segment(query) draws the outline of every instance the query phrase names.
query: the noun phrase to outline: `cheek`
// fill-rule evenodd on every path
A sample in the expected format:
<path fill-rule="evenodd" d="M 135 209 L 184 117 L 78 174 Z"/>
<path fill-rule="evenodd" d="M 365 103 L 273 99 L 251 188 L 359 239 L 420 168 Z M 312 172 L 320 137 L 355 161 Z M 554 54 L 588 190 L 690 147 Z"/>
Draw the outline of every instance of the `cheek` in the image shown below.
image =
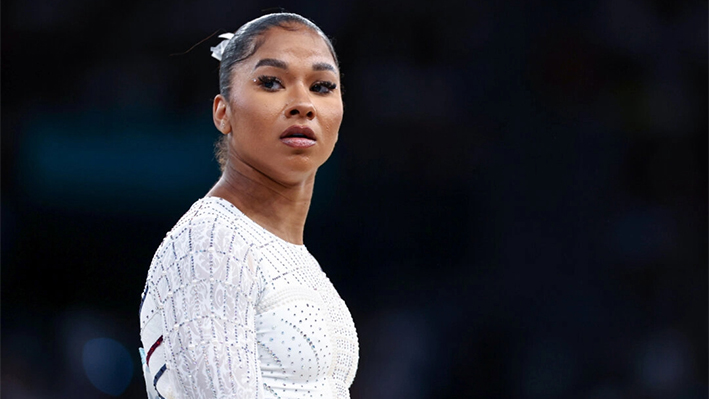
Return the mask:
<path fill-rule="evenodd" d="M 324 125 L 326 129 L 329 134 L 337 136 L 343 117 L 343 113 L 342 108 L 334 107 L 326 112 L 323 119 Z"/>
<path fill-rule="evenodd" d="M 273 124 L 278 115 L 279 111 L 275 105 L 271 102 L 245 101 L 244 103 L 234 103 L 234 111 L 232 115 L 233 122 L 237 129 L 245 132 L 243 133 L 268 130 Z"/>

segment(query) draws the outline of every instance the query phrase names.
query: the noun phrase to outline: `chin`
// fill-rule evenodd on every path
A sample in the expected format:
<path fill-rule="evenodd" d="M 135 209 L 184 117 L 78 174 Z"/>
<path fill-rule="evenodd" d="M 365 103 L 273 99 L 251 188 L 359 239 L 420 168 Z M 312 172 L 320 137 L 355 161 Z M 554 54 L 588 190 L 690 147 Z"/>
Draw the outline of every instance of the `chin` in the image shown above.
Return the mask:
<path fill-rule="evenodd" d="M 323 159 L 318 159 L 321 157 L 314 157 L 302 154 L 298 154 L 289 157 L 286 163 L 286 167 L 291 171 L 297 174 L 306 174 L 315 173 L 319 167 L 323 165 L 327 160 L 327 158 Z"/>

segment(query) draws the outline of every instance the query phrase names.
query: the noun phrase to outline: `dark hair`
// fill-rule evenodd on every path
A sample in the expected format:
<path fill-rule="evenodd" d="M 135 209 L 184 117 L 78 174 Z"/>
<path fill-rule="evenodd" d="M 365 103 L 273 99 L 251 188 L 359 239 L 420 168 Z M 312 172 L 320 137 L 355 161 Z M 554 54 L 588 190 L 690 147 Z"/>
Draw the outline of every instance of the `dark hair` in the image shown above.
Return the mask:
<path fill-rule="evenodd" d="M 339 70 L 339 63 L 331 41 L 318 26 L 306 18 L 294 13 L 274 13 L 259 17 L 243 25 L 238 29 L 225 47 L 220 64 L 219 79 L 220 94 L 229 102 L 230 94 L 231 74 L 234 66 L 244 61 L 253 55 L 263 43 L 263 34 L 268 30 L 274 27 L 294 31 L 302 27 L 308 28 L 317 33 L 322 37 L 331 53 Z M 227 159 L 227 145 L 228 135 L 223 135 L 217 142 L 215 146 L 215 155 L 223 172 Z"/>

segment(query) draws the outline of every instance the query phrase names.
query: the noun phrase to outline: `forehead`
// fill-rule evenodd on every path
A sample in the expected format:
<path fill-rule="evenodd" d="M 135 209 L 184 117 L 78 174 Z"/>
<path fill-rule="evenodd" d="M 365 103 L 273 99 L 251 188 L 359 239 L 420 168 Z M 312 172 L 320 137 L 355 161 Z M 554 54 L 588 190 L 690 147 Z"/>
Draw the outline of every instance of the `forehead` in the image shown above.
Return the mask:
<path fill-rule="evenodd" d="M 308 28 L 297 26 L 292 28 L 286 29 L 274 27 L 264 32 L 261 39 L 263 43 L 252 56 L 249 63 L 255 64 L 259 59 L 266 58 L 272 58 L 296 60 L 302 60 L 310 62 L 326 62 L 334 64 L 334 59 L 324 39 L 317 33 Z"/>

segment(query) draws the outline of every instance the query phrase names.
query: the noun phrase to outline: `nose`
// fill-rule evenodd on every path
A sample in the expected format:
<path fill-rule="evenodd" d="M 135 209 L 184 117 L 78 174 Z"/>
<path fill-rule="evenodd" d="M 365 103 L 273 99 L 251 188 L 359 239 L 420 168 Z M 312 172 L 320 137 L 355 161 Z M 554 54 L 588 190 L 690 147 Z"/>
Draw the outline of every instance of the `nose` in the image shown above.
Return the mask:
<path fill-rule="evenodd" d="M 315 116 L 315 108 L 311 100 L 309 92 L 306 88 L 300 87 L 294 89 L 294 93 L 285 110 L 286 117 L 298 117 L 296 116 L 304 117 L 308 119 L 313 119 Z"/>

